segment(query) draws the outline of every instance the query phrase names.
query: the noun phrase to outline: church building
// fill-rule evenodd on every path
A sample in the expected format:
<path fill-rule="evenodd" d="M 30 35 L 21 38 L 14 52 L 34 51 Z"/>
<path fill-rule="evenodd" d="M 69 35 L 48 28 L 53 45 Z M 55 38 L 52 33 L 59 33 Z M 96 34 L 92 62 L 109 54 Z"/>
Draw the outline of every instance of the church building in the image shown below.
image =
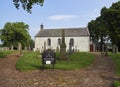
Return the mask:
<path fill-rule="evenodd" d="M 41 52 L 42 52 L 47 49 L 51 49 L 56 51 L 59 50 L 60 50 L 61 41 L 63 40 L 61 40 L 62 36 L 62 32 L 61 34 L 62 29 L 64 29 L 65 37 L 66 51 L 69 51 L 70 47 L 71 44 L 71 49 L 78 52 L 78 51 L 83 52 L 89 52 L 90 50 L 90 36 L 88 28 L 69 28 L 53 29 L 44 29 L 44 27 L 45 26 L 41 25 L 41 29 L 40 30 L 35 36 L 35 50 L 37 50 Z"/>

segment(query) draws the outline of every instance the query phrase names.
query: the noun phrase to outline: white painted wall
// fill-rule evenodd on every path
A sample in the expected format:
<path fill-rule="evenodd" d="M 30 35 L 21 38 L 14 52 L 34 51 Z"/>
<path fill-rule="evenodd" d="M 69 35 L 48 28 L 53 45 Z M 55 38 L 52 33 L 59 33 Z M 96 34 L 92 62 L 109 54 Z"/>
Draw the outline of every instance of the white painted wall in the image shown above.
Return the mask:
<path fill-rule="evenodd" d="M 44 49 L 44 43 L 46 43 L 46 49 L 51 48 L 51 49 L 55 49 L 55 51 L 57 47 L 59 47 L 58 43 L 58 39 L 62 37 L 35 37 L 35 50 L 39 50 L 41 53 Z M 75 51 L 76 49 L 80 51 L 83 51 L 88 52 L 90 47 L 89 48 L 90 45 L 89 36 L 83 36 L 79 37 L 65 37 L 65 42 L 67 47 L 66 48 L 67 51 L 69 48 L 69 43 L 71 38 L 75 39 L 74 40 L 74 46 L 73 47 Z M 47 41 L 48 38 L 52 39 L 51 40 L 51 47 L 48 46 Z"/>

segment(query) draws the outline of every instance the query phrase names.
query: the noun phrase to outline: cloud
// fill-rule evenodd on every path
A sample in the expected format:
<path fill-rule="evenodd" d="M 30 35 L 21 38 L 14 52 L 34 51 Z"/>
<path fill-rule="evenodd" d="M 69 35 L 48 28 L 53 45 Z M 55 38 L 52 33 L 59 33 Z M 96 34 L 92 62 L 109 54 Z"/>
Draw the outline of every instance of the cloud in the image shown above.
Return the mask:
<path fill-rule="evenodd" d="M 78 17 L 77 15 L 52 15 L 54 16 L 49 16 L 48 19 L 51 20 L 69 20 L 74 19 Z"/>

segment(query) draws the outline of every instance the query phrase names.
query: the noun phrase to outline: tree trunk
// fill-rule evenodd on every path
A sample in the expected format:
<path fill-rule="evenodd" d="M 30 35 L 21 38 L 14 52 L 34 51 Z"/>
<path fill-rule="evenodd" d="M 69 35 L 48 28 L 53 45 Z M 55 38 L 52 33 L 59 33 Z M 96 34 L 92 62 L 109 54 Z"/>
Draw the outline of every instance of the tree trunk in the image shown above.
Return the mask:
<path fill-rule="evenodd" d="M 100 40 L 101 38 L 100 45 L 100 50 L 102 53 L 103 49 L 103 38 L 101 36 Z"/>
<path fill-rule="evenodd" d="M 108 56 L 108 47 L 106 43 L 105 48 L 105 55 Z"/>
<path fill-rule="evenodd" d="M 101 54 L 104 54 L 104 45 L 102 45 L 101 52 Z"/>
<path fill-rule="evenodd" d="M 113 45 L 112 48 L 112 52 L 115 53 L 115 45 Z"/>

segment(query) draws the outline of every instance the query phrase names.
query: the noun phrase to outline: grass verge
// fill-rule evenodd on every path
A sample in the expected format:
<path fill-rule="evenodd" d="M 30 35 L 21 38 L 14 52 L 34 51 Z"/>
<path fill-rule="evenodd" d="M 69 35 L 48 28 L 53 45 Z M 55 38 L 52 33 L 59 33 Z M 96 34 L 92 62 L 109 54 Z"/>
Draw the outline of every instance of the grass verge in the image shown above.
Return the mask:
<path fill-rule="evenodd" d="M 74 69 L 78 69 L 83 68 L 88 66 L 92 63 L 94 59 L 94 55 L 90 53 L 85 52 L 81 52 L 79 53 L 75 53 L 72 55 L 70 55 L 70 59 L 71 60 L 67 61 L 56 60 L 55 69 L 69 70 Z M 38 58 L 39 54 L 38 56 L 38 53 L 34 52 L 29 52 L 31 53 L 25 53 L 24 56 L 21 57 L 16 64 L 16 68 L 21 71 L 28 70 L 40 69 L 42 67 L 41 58 Z M 45 68 L 52 68 L 52 65 L 45 65 Z"/>
<path fill-rule="evenodd" d="M 114 70 L 116 70 L 116 74 L 120 76 L 120 54 L 115 54 L 111 53 L 108 55 L 112 58 L 116 65 L 116 69 Z"/>
<path fill-rule="evenodd" d="M 12 53 L 17 52 L 15 51 L 0 51 L 0 58 L 3 58 Z"/>
<path fill-rule="evenodd" d="M 111 53 L 108 55 L 112 58 L 116 65 L 115 71 L 116 75 L 120 76 L 120 52 L 119 54 L 115 54 Z M 120 87 L 120 81 L 114 81 L 114 85 L 113 83 L 114 87 Z"/>
<path fill-rule="evenodd" d="M 19 71 L 30 70 L 39 69 L 41 64 L 41 60 L 42 59 L 38 58 L 38 53 L 36 52 L 25 52 L 23 56 L 20 58 L 19 59 L 16 64 L 16 69 L 21 70 Z"/>
<path fill-rule="evenodd" d="M 120 87 L 120 81 L 114 81 L 114 82 L 113 86 L 116 87 Z"/>
<path fill-rule="evenodd" d="M 92 65 L 92 63 L 94 59 L 94 55 L 90 53 L 84 52 L 78 52 L 80 53 L 75 53 L 71 55 L 70 56 L 70 60 L 68 61 L 62 61 L 58 60 L 55 66 L 56 69 L 71 70 L 72 69 L 78 69 L 88 67 L 91 63 Z"/>

